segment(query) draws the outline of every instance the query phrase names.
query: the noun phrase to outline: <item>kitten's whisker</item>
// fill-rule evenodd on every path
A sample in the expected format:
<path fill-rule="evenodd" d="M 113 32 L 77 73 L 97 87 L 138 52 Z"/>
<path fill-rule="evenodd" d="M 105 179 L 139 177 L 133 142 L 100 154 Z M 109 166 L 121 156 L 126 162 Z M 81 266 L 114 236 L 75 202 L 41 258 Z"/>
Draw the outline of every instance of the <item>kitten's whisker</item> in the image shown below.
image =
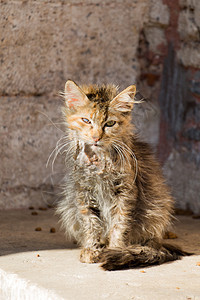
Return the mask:
<path fill-rule="evenodd" d="M 56 150 L 57 150 L 58 146 L 56 143 L 56 146 L 52 151 L 49 156 L 46 163 L 46 169 L 48 167 L 49 163 L 50 160 Z"/>
<path fill-rule="evenodd" d="M 64 148 L 62 147 L 63 145 L 66 146 L 72 141 L 63 141 L 59 146 L 59 144 L 62 140 L 63 139 L 67 139 L 67 135 L 66 137 L 65 135 L 59 139 L 56 144 L 56 146 L 53 150 L 49 156 L 46 164 L 46 168 L 48 167 L 49 163 L 50 160 L 53 155 L 55 155 L 52 163 L 52 165 L 54 161 L 55 163 L 55 156 L 56 158 L 61 149 L 61 147 Z M 52 170 L 53 172 L 53 167 Z"/>
<path fill-rule="evenodd" d="M 37 112 L 38 112 L 44 115 L 51 123 L 54 127 L 63 133 L 64 133 L 64 131 L 55 125 L 55 123 L 43 112 L 37 110 Z"/>
<path fill-rule="evenodd" d="M 122 166 L 121 157 L 119 152 L 117 146 L 116 147 L 114 143 L 113 142 L 112 146 L 117 153 L 118 154 L 121 166 Z"/>
<path fill-rule="evenodd" d="M 66 156 L 67 158 L 68 153 L 73 149 L 74 145 L 71 146 L 67 149 L 61 152 L 61 151 L 64 147 L 68 146 L 70 142 L 66 142 L 68 143 L 61 144 L 60 148 L 58 148 L 56 153 L 55 154 L 54 158 L 52 162 L 52 169 L 54 164 L 54 163 L 59 153 L 61 153 L 62 156 L 64 152 L 67 152 Z"/>
<path fill-rule="evenodd" d="M 68 154 L 75 148 L 75 145 L 71 145 L 69 148 L 61 152 L 63 153 L 60 154 L 64 154 L 65 152 L 65 158 L 68 158 Z M 69 155 L 74 154 L 73 152 Z"/>
<path fill-rule="evenodd" d="M 68 137 L 64 136 L 62 137 L 57 141 L 56 146 L 51 153 L 48 158 L 46 165 L 47 168 L 49 163 L 49 162 L 51 158 L 54 153 L 54 152 L 58 150 L 59 144 L 62 139 L 66 138 Z M 64 143 L 61 144 L 62 146 L 63 144 Z M 63 142 L 65 143 L 67 142 Z"/>
<path fill-rule="evenodd" d="M 61 151 L 61 150 L 69 144 L 65 143 L 61 146 L 61 147 L 56 149 L 57 151 L 55 153 L 52 163 L 52 172 L 53 170 L 54 164 L 56 159 L 58 155 Z"/>
<path fill-rule="evenodd" d="M 117 143 L 118 148 L 122 154 L 123 157 L 126 163 L 126 160 L 129 166 L 130 167 L 131 167 L 128 156 L 127 155 L 123 148 L 124 147 L 122 147 L 118 144 Z"/>
<path fill-rule="evenodd" d="M 73 158 L 74 152 L 71 150 L 75 149 L 75 146 L 70 149 L 71 153 L 67 152 L 69 153 L 65 156 L 65 163 L 70 159 L 71 159 L 72 156 Z"/>
<path fill-rule="evenodd" d="M 121 166 L 121 171 L 124 172 L 124 157 L 122 153 L 119 148 L 115 146 L 119 154 Z"/>
<path fill-rule="evenodd" d="M 61 122 L 55 122 L 57 123 L 54 122 L 55 125 L 65 125 L 66 126 L 67 125 L 65 121 Z"/>
<path fill-rule="evenodd" d="M 119 155 L 121 166 L 122 173 L 124 170 L 124 157 L 122 152 L 116 143 L 114 141 L 113 145 L 115 149 Z"/>
<path fill-rule="evenodd" d="M 130 168 L 131 168 L 130 160 L 126 152 L 126 148 L 125 150 L 124 148 L 119 146 L 124 155 L 124 157 L 125 157 Z"/>
<path fill-rule="evenodd" d="M 119 140 L 116 140 L 117 142 L 123 146 L 124 150 L 125 150 L 131 155 L 134 160 L 135 164 L 135 172 L 134 183 L 137 177 L 138 171 L 138 164 L 137 159 L 135 155 L 135 154 L 130 147 L 123 142 Z"/>

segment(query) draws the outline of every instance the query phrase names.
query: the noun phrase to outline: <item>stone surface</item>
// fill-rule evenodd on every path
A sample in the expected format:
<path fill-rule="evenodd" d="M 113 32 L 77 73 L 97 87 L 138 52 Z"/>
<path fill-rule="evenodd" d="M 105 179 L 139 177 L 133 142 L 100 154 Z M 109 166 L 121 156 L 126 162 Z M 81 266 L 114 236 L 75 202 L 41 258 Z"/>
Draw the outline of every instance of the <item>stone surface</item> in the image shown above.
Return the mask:
<path fill-rule="evenodd" d="M 66 241 L 63 232 L 58 231 L 57 222 L 52 210 L 43 211 L 39 211 L 37 216 L 30 215 L 30 210 L 13 211 L 0 212 L 1 225 L 0 248 L 0 296 L 2 300 L 25 299 L 53 300 L 70 299 L 109 299 L 118 300 L 125 299 L 129 300 L 134 299 L 148 300 L 153 299 L 158 300 L 163 299 L 172 300 L 170 299 L 200 300 L 199 284 L 200 240 L 200 219 L 192 219 L 192 217 L 180 216 L 177 221 L 173 230 L 177 234 L 178 238 L 174 240 L 165 240 L 166 242 L 179 244 L 186 250 L 194 252 L 195 256 L 185 257 L 181 260 L 166 264 L 144 268 L 140 268 L 113 272 L 103 271 L 98 264 L 86 264 L 80 263 L 79 258 L 80 250 L 70 243 Z M 56 233 L 53 234 L 48 231 L 52 225 L 56 228 Z M 42 231 L 38 232 L 34 230 L 36 226 L 41 226 Z"/>
<path fill-rule="evenodd" d="M 168 179 L 169 183 L 172 188 L 172 192 L 176 200 L 176 206 L 186 210 L 190 209 L 200 215 L 200 183 L 199 185 L 200 177 L 200 173 L 199 169 L 195 163 L 191 161 L 188 157 L 187 151 L 178 152 L 174 149 L 170 154 L 168 158 L 165 163 L 164 168 L 166 176 Z"/>
<path fill-rule="evenodd" d="M 0 104 L 1 119 L 0 120 L 0 150 L 1 169 L 0 184 L 0 209 L 4 208 L 23 207 L 36 203 L 41 203 L 46 204 L 55 197 L 53 194 L 53 185 L 56 185 L 63 176 L 63 170 L 62 165 L 63 161 L 58 158 L 53 170 L 51 166 L 54 154 L 50 160 L 48 169 L 46 165 L 48 158 L 55 147 L 58 140 L 64 133 L 60 124 L 54 125 L 57 121 L 61 122 L 60 114 L 60 102 L 59 98 L 48 99 L 40 97 L 2 97 Z"/>
<path fill-rule="evenodd" d="M 1 35 L 1 46 L 0 50 L 1 64 L 0 82 L 1 80 L 0 94 L 7 94 L 11 95 L 20 93 L 31 94 L 40 94 L 56 92 L 63 88 L 65 81 L 69 78 L 82 83 L 101 82 L 114 82 L 118 84 L 126 85 L 135 81 L 137 63 L 134 59 L 137 47 L 138 33 L 145 20 L 147 1 L 119 1 L 115 2 L 103 1 L 100 5 L 99 1 L 92 1 L 88 0 L 83 3 L 79 1 L 63 1 L 59 0 L 48 2 L 16 0 L 18 1 L 1 1 L 1 15 L 0 19 Z"/>
<path fill-rule="evenodd" d="M 181 9 L 179 16 L 178 25 L 178 31 L 180 36 L 181 42 L 180 49 L 177 54 L 179 59 L 183 65 L 188 67 L 190 66 L 196 68 L 200 68 L 200 38 L 199 34 L 200 30 L 200 2 L 197 0 L 193 1 L 189 0 L 180 1 Z"/>
<path fill-rule="evenodd" d="M 200 169 L 200 157 L 199 153 L 200 141 L 199 129 L 200 123 L 199 113 L 200 109 L 198 98 L 199 72 L 184 67 L 177 60 L 174 49 L 170 46 L 164 65 L 160 97 L 161 116 L 160 131 L 160 138 L 159 149 L 160 157 L 164 163 L 166 177 L 167 177 L 172 188 L 173 194 L 176 200 L 176 206 L 186 209 L 190 208 L 193 212 L 200 213 L 200 191 L 199 187 Z"/>
<path fill-rule="evenodd" d="M 188 46 L 186 45 L 184 46 L 183 44 L 182 48 L 178 51 L 178 55 L 177 55 L 182 64 L 187 67 L 191 66 L 195 68 L 200 68 L 200 45 L 196 44 Z"/>
<path fill-rule="evenodd" d="M 145 29 L 145 35 L 147 40 L 149 44 L 149 47 L 150 51 L 156 52 L 158 54 L 162 54 L 162 50 L 157 47 L 161 45 L 166 45 L 166 41 L 165 34 L 164 30 L 162 28 L 152 27 L 148 27 L 146 28 Z"/>
<path fill-rule="evenodd" d="M 192 39 L 197 40 L 199 37 L 199 33 L 198 26 L 199 25 L 195 24 L 195 19 L 193 14 L 194 13 L 186 10 L 184 10 L 180 13 L 179 18 L 179 28 L 178 28 L 181 39 L 185 40 L 186 41 L 189 39 L 187 38 L 194 40 Z"/>
<path fill-rule="evenodd" d="M 169 13 L 169 9 L 167 5 L 162 2 L 164 1 L 160 0 L 151 0 L 150 3 L 150 9 L 149 18 L 150 22 L 158 24 L 158 23 L 162 25 L 167 25 L 169 24 L 169 20 L 170 16 Z"/>

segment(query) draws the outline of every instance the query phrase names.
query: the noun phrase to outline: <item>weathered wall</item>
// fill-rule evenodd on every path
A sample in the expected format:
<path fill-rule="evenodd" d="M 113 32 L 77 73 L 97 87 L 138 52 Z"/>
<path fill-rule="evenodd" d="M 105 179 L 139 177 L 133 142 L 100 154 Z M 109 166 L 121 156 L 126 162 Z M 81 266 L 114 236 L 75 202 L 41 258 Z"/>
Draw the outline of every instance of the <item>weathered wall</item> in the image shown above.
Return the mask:
<path fill-rule="evenodd" d="M 159 98 L 161 107 L 161 114 L 160 141 L 159 145 L 160 155 L 164 163 L 166 173 L 173 188 L 173 192 L 177 200 L 177 206 L 185 209 L 189 209 L 196 213 L 200 213 L 200 2 L 197 0 L 180 0 L 178 5 L 166 0 L 165 1 L 169 6 L 171 16 L 170 25 L 166 32 L 168 44 L 168 49 L 164 64 L 161 89 Z"/>
<path fill-rule="evenodd" d="M 200 213 L 200 1 L 196 0 L 182 0 L 178 1 L 164 0 L 152 0 L 149 12 L 149 20 L 145 25 L 140 35 L 138 54 L 138 59 L 141 69 L 139 80 L 139 85 L 142 91 L 149 97 L 158 99 L 158 104 L 160 108 L 160 129 L 158 147 L 158 153 L 161 161 L 164 165 L 164 170 L 167 178 L 172 188 L 173 194 L 176 199 L 176 206 L 185 209 L 189 209 L 196 213 Z"/>
<path fill-rule="evenodd" d="M 32 204 L 37 205 L 51 201 L 52 183 L 57 184 L 63 175 L 62 161 L 56 165 L 53 174 L 51 168 L 45 168 L 46 162 L 58 139 L 63 133 L 56 129 L 42 113 L 46 114 L 53 121 L 61 122 L 59 110 L 61 103 L 57 95 L 64 87 L 65 81 L 70 78 L 80 83 L 102 83 L 113 82 L 124 87 L 134 82 L 139 68 L 136 56 L 139 34 L 147 14 L 147 1 L 141 0 L 96 1 L 98 0 L 74 1 L 53 0 L 49 1 L 11 1 L 0 1 L 0 70 L 0 150 L 1 171 L 0 182 L 0 208 L 20 207 Z"/>
<path fill-rule="evenodd" d="M 138 90 L 151 101 L 146 105 L 145 112 L 141 109 L 135 110 L 142 125 L 141 132 L 143 137 L 158 146 L 159 157 L 164 165 L 166 175 L 176 197 L 177 206 L 185 209 L 190 208 L 196 213 L 200 212 L 200 80 L 200 0 L 102 0 L 71 1 L 57 0 L 46 1 L 14 0 L 0 0 L 0 162 L 0 208 L 21 207 L 50 203 L 55 199 L 53 186 L 59 183 L 63 176 L 64 164 L 60 156 L 56 161 L 54 170 L 45 167 L 48 157 L 63 133 L 52 124 L 48 117 L 54 122 L 60 122 L 60 99 L 57 95 L 63 88 L 66 80 L 70 78 L 80 83 L 117 83 L 123 88 L 137 81 Z"/>
<path fill-rule="evenodd" d="M 26 94 L 43 95 L 48 93 L 59 92 L 67 78 L 72 78 L 80 82 L 113 82 L 126 84 L 135 80 L 136 75 L 137 63 L 135 56 L 138 40 L 138 33 L 145 20 L 147 1 L 139 0 L 135 1 L 127 0 L 112 1 L 108 0 L 100 1 L 95 0 L 77 1 L 64 1 L 60 0 L 44 1 L 9 1 L 1 1 L 1 19 L 0 23 L 1 33 L 1 71 L 0 78 L 1 84 L 0 91 L 1 95 L 13 95 Z"/>

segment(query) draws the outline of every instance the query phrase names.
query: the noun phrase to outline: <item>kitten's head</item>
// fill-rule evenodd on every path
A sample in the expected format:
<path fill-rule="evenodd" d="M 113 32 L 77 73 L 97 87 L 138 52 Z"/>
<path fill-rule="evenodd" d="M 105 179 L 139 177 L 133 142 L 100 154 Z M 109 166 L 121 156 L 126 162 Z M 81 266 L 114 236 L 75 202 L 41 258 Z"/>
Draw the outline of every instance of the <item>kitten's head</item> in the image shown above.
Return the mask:
<path fill-rule="evenodd" d="M 79 140 L 97 147 L 105 147 L 110 145 L 113 141 L 122 140 L 130 135 L 130 129 L 132 129 L 131 122 L 131 111 L 133 107 L 136 90 L 135 85 L 131 85 L 120 93 L 118 93 L 117 87 L 113 85 L 101 86 L 92 85 L 90 86 L 84 86 L 80 87 L 72 81 L 68 80 L 65 86 L 65 106 L 64 113 L 68 126 L 74 137 L 75 137 Z"/>

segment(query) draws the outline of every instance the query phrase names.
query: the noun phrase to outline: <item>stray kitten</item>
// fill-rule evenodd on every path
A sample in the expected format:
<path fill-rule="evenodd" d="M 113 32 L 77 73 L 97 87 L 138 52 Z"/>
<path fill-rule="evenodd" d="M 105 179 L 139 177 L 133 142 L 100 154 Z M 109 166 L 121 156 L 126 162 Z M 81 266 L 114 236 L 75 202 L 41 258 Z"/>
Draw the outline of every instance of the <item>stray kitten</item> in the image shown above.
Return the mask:
<path fill-rule="evenodd" d="M 136 88 L 133 84 L 118 94 L 117 86 L 109 85 L 98 86 L 94 85 L 80 87 L 70 80 L 65 84 L 65 94 L 64 117 L 67 127 L 67 142 L 69 146 L 67 155 L 70 172 L 64 188 L 63 198 L 59 205 L 57 210 L 61 217 L 64 228 L 69 236 L 73 237 L 82 248 L 80 256 L 81 262 L 91 263 L 100 262 L 105 270 L 113 270 L 157 264 L 178 259 L 187 253 L 178 248 L 161 242 L 164 233 L 170 223 L 173 204 L 173 200 L 164 182 L 159 166 L 147 144 L 139 141 L 134 134 L 134 129 L 131 120 L 131 113 L 135 100 Z"/>

